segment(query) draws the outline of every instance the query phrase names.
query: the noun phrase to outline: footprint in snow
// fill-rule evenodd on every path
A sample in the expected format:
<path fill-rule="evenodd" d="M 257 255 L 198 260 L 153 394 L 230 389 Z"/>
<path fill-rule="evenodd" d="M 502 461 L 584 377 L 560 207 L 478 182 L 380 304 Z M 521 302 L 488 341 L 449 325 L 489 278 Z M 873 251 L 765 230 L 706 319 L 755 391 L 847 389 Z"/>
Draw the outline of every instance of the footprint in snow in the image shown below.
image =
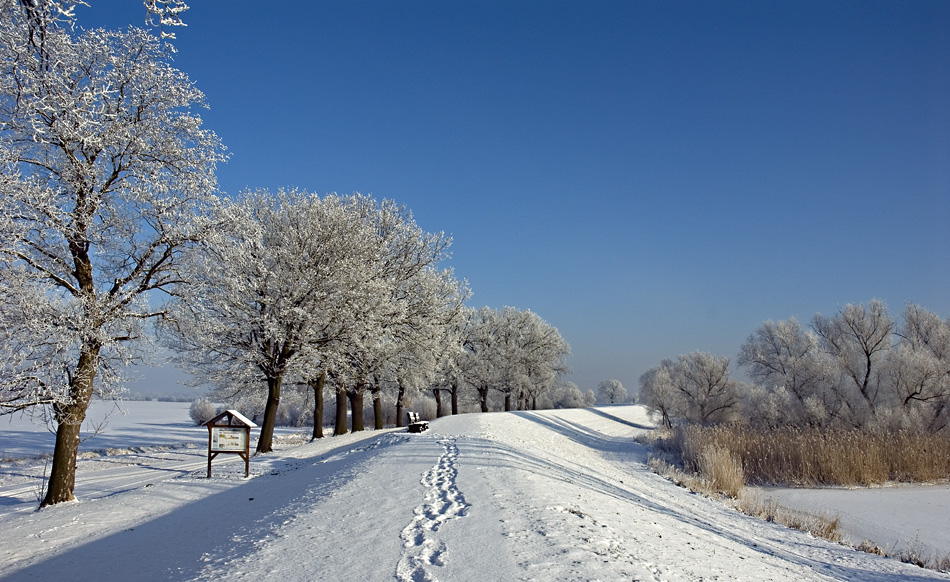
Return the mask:
<path fill-rule="evenodd" d="M 396 579 L 405 582 L 434 582 L 436 578 L 432 572 L 433 567 L 444 567 L 445 544 L 433 536 L 446 521 L 463 517 L 467 514 L 469 506 L 457 485 L 457 469 L 456 465 L 459 453 L 454 440 L 446 439 L 439 441 L 444 450 L 436 465 L 424 474 L 421 481 L 426 488 L 424 503 L 414 509 L 414 519 L 401 533 L 405 551 L 397 566 Z"/>

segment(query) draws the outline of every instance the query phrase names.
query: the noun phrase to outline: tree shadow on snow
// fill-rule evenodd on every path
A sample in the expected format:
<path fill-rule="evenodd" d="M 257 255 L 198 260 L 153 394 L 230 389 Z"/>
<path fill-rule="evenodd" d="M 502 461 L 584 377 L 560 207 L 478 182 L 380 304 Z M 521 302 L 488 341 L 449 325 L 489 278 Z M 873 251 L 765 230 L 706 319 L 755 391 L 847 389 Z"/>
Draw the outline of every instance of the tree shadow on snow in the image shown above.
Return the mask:
<path fill-rule="evenodd" d="M 5 582 L 32 580 L 69 580 L 73 582 L 95 582 L 188 580 L 200 577 L 206 567 L 220 566 L 242 556 L 252 555 L 258 547 L 255 543 L 273 534 L 286 519 L 303 506 L 308 506 L 331 494 L 340 484 L 353 476 L 365 462 L 386 449 L 363 441 L 360 445 L 348 444 L 324 452 L 312 458 L 278 460 L 269 472 L 180 506 L 169 513 L 127 529 L 73 548 L 9 574 L 4 578 Z M 196 477 L 193 481 L 168 481 L 148 494 L 175 496 L 180 487 L 215 487 L 215 481 Z M 301 471 L 290 485 L 280 477 L 295 471 Z M 52 507 L 42 511 L 58 511 L 61 507 Z M 95 521 L 98 516 L 94 514 L 88 520 Z M 238 478 L 243 477 L 243 465 Z"/>
<path fill-rule="evenodd" d="M 575 442 L 597 451 L 628 457 L 626 460 L 645 464 L 647 460 L 648 448 L 636 442 L 631 437 L 612 437 L 578 423 L 548 415 L 543 415 L 533 412 L 516 412 L 515 415 L 543 426 Z M 635 425 L 605 414 L 606 417 L 631 425 Z"/>
<path fill-rule="evenodd" d="M 634 428 L 646 431 L 653 431 L 657 427 L 648 425 L 642 425 L 619 417 L 608 413 L 600 407 L 596 408 L 585 408 L 586 411 L 603 417 L 624 425 Z"/>

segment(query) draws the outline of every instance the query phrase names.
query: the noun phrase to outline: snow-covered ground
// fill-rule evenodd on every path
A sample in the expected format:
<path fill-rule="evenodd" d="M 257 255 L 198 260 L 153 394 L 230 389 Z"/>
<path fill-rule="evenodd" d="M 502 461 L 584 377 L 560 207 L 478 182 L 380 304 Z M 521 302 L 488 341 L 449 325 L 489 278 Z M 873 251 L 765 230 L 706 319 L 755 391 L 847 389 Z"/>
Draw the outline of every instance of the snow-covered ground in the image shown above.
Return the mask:
<path fill-rule="evenodd" d="M 121 580 L 312 580 L 328 578 L 417 581 L 436 580 L 813 580 L 896 581 L 949 580 L 949 576 L 854 550 L 742 515 L 720 504 L 674 486 L 645 468 L 646 450 L 631 439 L 650 426 L 642 408 L 631 406 L 523 413 L 466 415 L 432 421 L 430 431 L 415 436 L 395 429 L 307 441 L 284 436 L 278 451 L 251 459 L 251 479 L 243 479 L 243 464 L 234 457 L 214 460 L 214 478 L 206 480 L 205 429 L 189 426 L 185 404 L 183 418 L 168 419 L 177 430 L 194 432 L 192 442 L 134 444 L 133 430 L 124 444 L 137 447 L 136 454 L 92 456 L 80 461 L 77 490 L 80 501 L 36 511 L 38 461 L 2 463 L 0 477 L 0 579 L 115 582 Z M 15 449 L 6 439 L 22 434 L 0 421 L 3 451 Z M 946 524 L 946 514 L 928 519 Z"/>
<path fill-rule="evenodd" d="M 207 439 L 207 429 L 195 426 L 189 416 L 190 403 L 183 402 L 133 401 L 92 401 L 82 428 L 80 451 L 102 451 L 154 445 L 186 446 L 200 443 L 202 437 Z M 45 454 L 52 454 L 55 436 L 39 419 L 32 419 L 26 414 L 0 416 L 0 460 L 14 459 Z"/>

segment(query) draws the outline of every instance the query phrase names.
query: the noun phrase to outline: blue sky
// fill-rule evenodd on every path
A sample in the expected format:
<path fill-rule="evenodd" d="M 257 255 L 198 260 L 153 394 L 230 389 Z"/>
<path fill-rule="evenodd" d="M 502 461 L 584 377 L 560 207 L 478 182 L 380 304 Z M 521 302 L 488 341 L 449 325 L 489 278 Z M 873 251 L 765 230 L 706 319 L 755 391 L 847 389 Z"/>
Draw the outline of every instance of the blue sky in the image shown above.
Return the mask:
<path fill-rule="evenodd" d="M 223 191 L 294 186 L 317 192 L 367 193 L 408 205 L 423 228 L 454 236 L 452 267 L 475 291 L 471 305 L 531 309 L 557 327 L 572 346 L 573 380 L 584 390 L 613 377 L 635 390 L 639 375 L 664 358 L 698 349 L 734 358 L 740 345 L 763 321 L 834 313 L 843 304 L 882 298 L 896 317 L 908 301 L 950 316 L 950 3 L 943 1 L 778 2 L 578 1 L 308 1 L 269 3 L 238 0 L 193 0 L 178 35 L 176 64 L 204 91 L 211 109 L 203 114 L 206 126 L 220 134 L 232 157 L 217 173 Z M 91 0 L 92 7 L 76 9 L 84 27 L 141 24 L 145 15 L 140 0 Z"/>

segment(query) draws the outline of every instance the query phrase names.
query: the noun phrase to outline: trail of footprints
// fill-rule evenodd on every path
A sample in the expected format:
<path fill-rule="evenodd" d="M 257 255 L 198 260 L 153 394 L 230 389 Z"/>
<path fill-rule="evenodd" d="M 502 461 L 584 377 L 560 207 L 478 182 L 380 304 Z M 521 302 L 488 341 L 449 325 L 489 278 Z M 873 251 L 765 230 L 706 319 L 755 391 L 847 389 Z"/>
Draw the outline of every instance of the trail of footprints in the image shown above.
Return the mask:
<path fill-rule="evenodd" d="M 424 474 L 421 482 L 426 488 L 424 503 L 414 509 L 414 519 L 401 533 L 405 551 L 397 566 L 396 576 L 397 580 L 408 582 L 437 582 L 433 569 L 444 566 L 445 544 L 434 536 L 443 524 L 450 520 L 464 517 L 467 513 L 469 505 L 457 486 L 457 471 L 456 464 L 459 453 L 454 439 L 444 439 L 438 442 L 443 446 L 443 452 L 436 465 Z"/>

